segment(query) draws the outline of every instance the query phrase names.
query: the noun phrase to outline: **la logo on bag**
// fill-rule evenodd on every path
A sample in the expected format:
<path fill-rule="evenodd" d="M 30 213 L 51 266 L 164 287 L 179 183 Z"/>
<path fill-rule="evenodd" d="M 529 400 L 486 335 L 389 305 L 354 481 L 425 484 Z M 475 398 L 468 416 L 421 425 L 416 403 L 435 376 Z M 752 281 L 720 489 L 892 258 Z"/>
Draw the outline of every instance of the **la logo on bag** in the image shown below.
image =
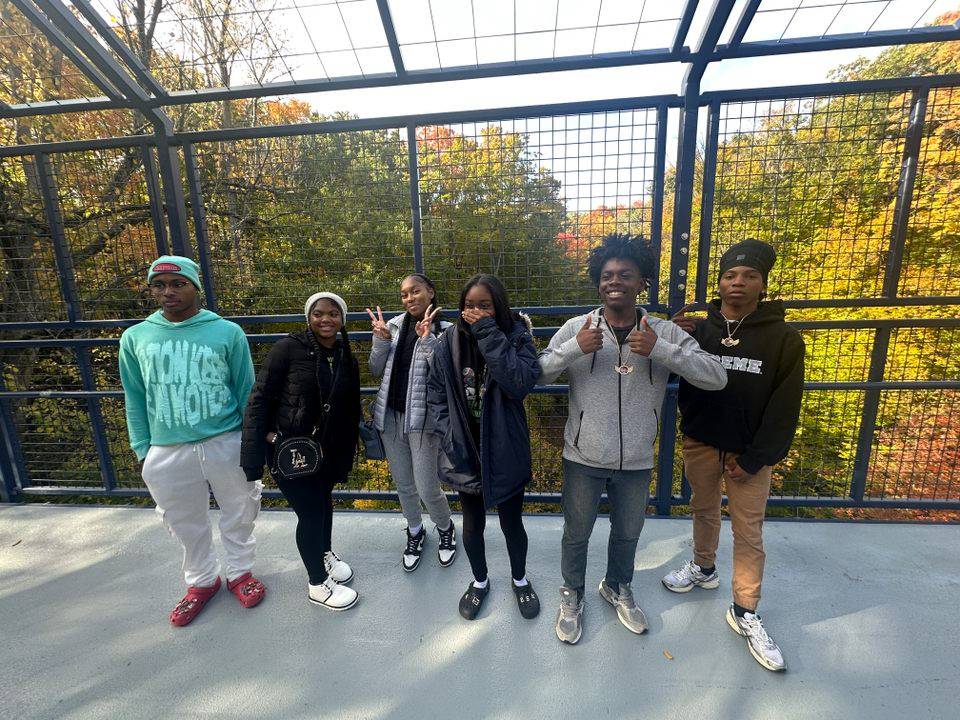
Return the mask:
<path fill-rule="evenodd" d="M 291 468 L 297 470 L 307 468 L 307 461 L 305 457 L 295 449 L 291 449 Z"/>

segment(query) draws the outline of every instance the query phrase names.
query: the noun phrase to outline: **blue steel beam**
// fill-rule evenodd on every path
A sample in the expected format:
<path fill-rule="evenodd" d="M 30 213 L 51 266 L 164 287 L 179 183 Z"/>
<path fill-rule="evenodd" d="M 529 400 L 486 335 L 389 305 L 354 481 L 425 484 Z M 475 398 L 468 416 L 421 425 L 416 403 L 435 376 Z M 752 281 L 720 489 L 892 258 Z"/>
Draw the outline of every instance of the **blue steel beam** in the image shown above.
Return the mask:
<path fill-rule="evenodd" d="M 124 96 L 78 49 L 44 14 L 40 12 L 30 0 L 12 0 L 13 3 L 29 22 L 35 26 L 58 49 L 95 85 L 108 96 L 109 103 L 124 102 Z M 59 104 L 63 101 L 53 101 Z M 19 114 L 10 116 L 21 116 Z"/>
<path fill-rule="evenodd" d="M 761 0 L 749 0 L 744 7 L 736 23 L 727 47 L 732 48 L 739 47 L 761 3 Z"/>
<path fill-rule="evenodd" d="M 936 43 L 956 40 L 960 40 L 960 28 L 955 24 L 950 26 L 927 27 L 910 30 L 877 31 L 868 33 L 849 33 L 815 37 L 788 38 L 777 40 L 756 41 L 734 45 L 730 43 L 718 46 L 712 56 L 711 60 L 718 60 L 847 49 L 914 44 L 919 43 Z"/>
<path fill-rule="evenodd" d="M 406 127 L 407 139 L 409 189 L 411 212 L 414 271 L 421 273 L 425 272 L 422 241 L 422 223 L 419 190 L 418 148 L 416 130 L 416 125 L 412 123 Z"/>
<path fill-rule="evenodd" d="M 889 246 L 887 256 L 887 264 L 882 291 L 884 296 L 892 299 L 897 295 L 910 217 L 915 181 L 919 163 L 928 97 L 928 89 L 916 89 L 911 97 L 910 117 L 905 140 Z"/>
<path fill-rule="evenodd" d="M 384 32 L 395 68 L 395 72 L 398 77 L 402 77 L 406 75 L 406 70 L 403 61 L 402 55 L 388 3 L 388 0 L 377 0 L 377 5 L 383 27 Z"/>
<path fill-rule="evenodd" d="M 150 105 L 150 98 L 147 93 L 127 72 L 106 49 L 90 33 L 65 5 L 61 0 L 35 0 L 35 4 L 40 8 L 52 24 L 75 45 L 104 76 L 130 101 L 148 118 L 155 117 L 155 112 Z"/>
<path fill-rule="evenodd" d="M 684 46 L 696 10 L 699 3 L 698 0 L 686 0 L 684 8 L 682 12 L 680 21 L 671 44 L 671 52 L 674 54 L 679 54 Z"/>
<path fill-rule="evenodd" d="M 128 45 L 122 41 L 109 25 L 93 8 L 87 0 L 71 0 L 72 4 L 80 13 L 114 52 L 120 57 L 138 81 L 144 85 L 149 92 L 158 97 L 166 96 L 166 91 L 158 82 Z"/>

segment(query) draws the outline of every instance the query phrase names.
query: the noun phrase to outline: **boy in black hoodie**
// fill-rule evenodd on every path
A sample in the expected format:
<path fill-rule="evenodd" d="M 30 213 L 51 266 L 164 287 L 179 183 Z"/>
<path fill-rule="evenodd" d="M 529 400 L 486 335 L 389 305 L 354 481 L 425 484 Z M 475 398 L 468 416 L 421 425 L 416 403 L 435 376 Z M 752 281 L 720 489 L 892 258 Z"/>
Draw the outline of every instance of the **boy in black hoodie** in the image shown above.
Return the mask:
<path fill-rule="evenodd" d="M 773 467 L 789 452 L 799 418 L 804 376 L 804 343 L 798 332 L 787 325 L 781 301 L 765 301 L 768 275 L 777 257 L 773 248 L 765 243 L 750 238 L 732 247 L 721 256 L 717 299 L 710 303 L 706 320 L 678 317 L 675 322 L 692 334 L 705 350 L 718 356 L 729 377 L 725 389 L 705 392 L 681 379 L 679 395 L 685 474 L 692 489 L 694 559 L 662 578 L 665 587 L 674 592 L 687 592 L 696 586 L 714 590 L 719 584 L 715 561 L 721 523 L 721 481 L 725 481 L 734 539 L 732 588 L 734 600 L 725 617 L 733 630 L 745 638 L 750 652 L 761 665 L 776 672 L 786 669 L 780 649 L 766 633 L 757 612 L 765 558 L 762 539 L 762 527 Z"/>

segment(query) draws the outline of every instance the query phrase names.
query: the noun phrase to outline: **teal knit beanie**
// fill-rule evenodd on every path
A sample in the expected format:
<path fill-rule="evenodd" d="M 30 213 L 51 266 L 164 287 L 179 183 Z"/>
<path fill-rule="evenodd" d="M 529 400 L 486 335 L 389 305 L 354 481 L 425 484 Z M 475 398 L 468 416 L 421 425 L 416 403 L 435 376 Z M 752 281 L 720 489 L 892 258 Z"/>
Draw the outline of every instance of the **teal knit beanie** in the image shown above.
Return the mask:
<path fill-rule="evenodd" d="M 191 259 L 183 256 L 165 255 L 156 259 L 151 265 L 147 277 L 148 285 L 155 275 L 164 274 L 174 274 L 182 276 L 194 284 L 198 290 L 202 290 L 199 274 L 199 267 L 197 263 Z"/>

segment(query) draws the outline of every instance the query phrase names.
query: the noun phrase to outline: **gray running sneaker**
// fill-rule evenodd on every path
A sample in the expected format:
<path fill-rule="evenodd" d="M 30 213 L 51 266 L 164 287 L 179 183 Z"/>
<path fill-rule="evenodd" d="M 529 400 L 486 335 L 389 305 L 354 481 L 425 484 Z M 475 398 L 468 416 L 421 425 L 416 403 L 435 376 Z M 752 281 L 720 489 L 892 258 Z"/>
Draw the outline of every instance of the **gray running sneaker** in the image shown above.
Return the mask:
<path fill-rule="evenodd" d="M 563 642 L 569 644 L 575 644 L 580 640 L 582 633 L 582 616 L 584 604 L 583 600 L 578 598 L 577 591 L 564 586 L 560 588 L 561 600 L 555 627 L 557 637 Z"/>
<path fill-rule="evenodd" d="M 769 670 L 777 672 L 785 671 L 785 663 L 781 651 L 777 645 L 767 634 L 758 615 L 748 612 L 741 618 L 736 616 L 733 605 L 730 605 L 726 615 L 726 620 L 733 630 L 746 639 L 748 648 L 756 661 Z"/>
<path fill-rule="evenodd" d="M 630 631 L 637 634 L 643 634 L 648 628 L 647 621 L 643 612 L 637 605 L 634 599 L 630 583 L 620 583 L 619 592 L 614 592 L 603 579 L 599 586 L 600 595 L 615 608 L 621 623 Z"/>
<path fill-rule="evenodd" d="M 719 580 L 716 568 L 709 576 L 703 573 L 701 567 L 691 560 L 679 569 L 672 571 L 663 577 L 661 582 L 668 590 L 678 593 L 687 593 L 695 587 L 709 589 L 716 589 L 719 585 Z"/>

